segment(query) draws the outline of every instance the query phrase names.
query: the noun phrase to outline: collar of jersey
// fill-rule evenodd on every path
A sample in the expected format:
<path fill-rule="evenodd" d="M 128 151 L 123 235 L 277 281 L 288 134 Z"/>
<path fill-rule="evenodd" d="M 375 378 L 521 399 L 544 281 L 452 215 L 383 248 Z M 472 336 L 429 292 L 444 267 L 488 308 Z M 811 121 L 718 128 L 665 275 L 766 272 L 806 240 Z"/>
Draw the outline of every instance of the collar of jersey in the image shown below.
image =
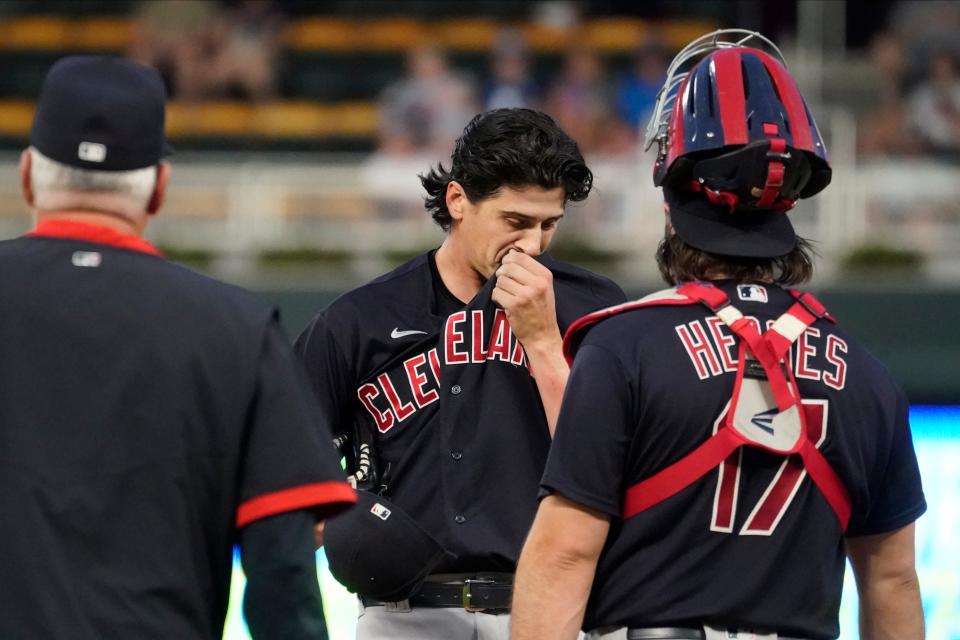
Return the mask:
<path fill-rule="evenodd" d="M 35 229 L 26 235 L 32 237 L 38 237 L 68 239 L 112 246 L 158 256 L 163 256 L 161 252 L 149 242 L 137 236 L 123 233 L 100 225 L 72 220 L 58 220 L 52 219 L 39 222 Z"/>

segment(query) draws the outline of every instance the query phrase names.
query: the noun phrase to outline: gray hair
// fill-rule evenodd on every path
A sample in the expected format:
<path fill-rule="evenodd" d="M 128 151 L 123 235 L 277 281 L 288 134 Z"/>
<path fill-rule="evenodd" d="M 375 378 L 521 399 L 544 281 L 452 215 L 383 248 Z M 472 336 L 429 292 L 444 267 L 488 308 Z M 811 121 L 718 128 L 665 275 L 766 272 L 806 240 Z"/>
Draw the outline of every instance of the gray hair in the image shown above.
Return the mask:
<path fill-rule="evenodd" d="M 34 147 L 30 147 L 31 161 L 31 186 L 34 196 L 34 208 L 45 211 L 81 210 L 103 211 L 137 219 L 144 215 L 156 185 L 156 171 L 154 166 L 126 171 L 107 171 L 83 169 L 63 164 L 45 156 Z"/>

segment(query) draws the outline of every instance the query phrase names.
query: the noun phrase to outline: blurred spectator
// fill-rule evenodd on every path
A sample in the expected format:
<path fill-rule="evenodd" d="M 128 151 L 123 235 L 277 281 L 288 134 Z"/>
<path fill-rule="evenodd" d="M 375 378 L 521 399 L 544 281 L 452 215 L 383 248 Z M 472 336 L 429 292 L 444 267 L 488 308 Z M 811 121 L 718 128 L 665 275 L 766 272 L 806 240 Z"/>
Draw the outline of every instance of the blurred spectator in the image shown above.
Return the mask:
<path fill-rule="evenodd" d="M 390 155 L 402 155 L 419 152 L 433 152 L 442 158 L 477 110 L 475 91 L 469 82 L 449 68 L 444 54 L 436 47 L 425 45 L 411 51 L 408 58 L 406 77 L 387 87 L 380 100 L 380 150 Z"/>
<path fill-rule="evenodd" d="M 960 40 L 956 37 L 960 29 L 960 2 L 939 0 L 912 0 L 908 2 L 900 2 L 893 9 L 890 16 L 890 27 L 902 40 L 905 46 L 906 62 L 906 80 L 911 86 L 919 79 L 926 75 L 930 59 L 935 52 L 948 51 L 956 55 L 960 54 Z"/>
<path fill-rule="evenodd" d="M 270 98 L 276 93 L 276 70 L 282 19 L 272 0 L 243 0 L 227 11 L 209 0 L 155 0 L 141 3 L 135 12 L 135 38 L 129 55 L 134 59 L 156 67 L 164 74 L 174 96 L 183 100 L 232 97 L 259 100 Z"/>
<path fill-rule="evenodd" d="M 275 97 L 277 82 L 277 67 L 280 48 L 280 39 L 284 20 L 274 0 L 243 0 L 234 8 L 223 14 L 217 22 L 217 38 L 218 50 L 213 62 L 207 88 L 208 93 L 212 96 L 225 96 L 261 100 Z"/>
<path fill-rule="evenodd" d="M 658 42 L 652 42 L 639 47 L 634 55 L 632 67 L 629 74 L 621 78 L 617 86 L 616 97 L 616 105 L 617 115 L 623 124 L 637 131 L 645 125 L 653 110 L 657 94 L 664 82 L 670 57 L 665 46 Z"/>
<path fill-rule="evenodd" d="M 595 51 L 579 47 L 570 50 L 566 56 L 561 74 L 549 90 L 544 108 L 578 144 L 583 151 L 607 153 L 627 151 L 632 145 L 633 139 L 623 140 L 624 128 L 620 126 L 613 114 L 611 92 L 606 79 L 602 61 Z"/>
<path fill-rule="evenodd" d="M 941 52 L 934 55 L 930 61 L 930 74 L 927 80 L 914 89 L 908 100 L 911 122 L 913 127 L 934 152 L 955 155 L 960 151 L 960 78 L 957 73 L 956 61 L 950 53 Z"/>
<path fill-rule="evenodd" d="M 874 110 L 864 120 L 859 128 L 858 151 L 867 156 L 896 156 L 911 155 L 923 152 L 922 144 L 910 126 L 904 96 L 906 64 L 903 42 L 896 32 L 880 32 L 871 42 L 870 55 L 878 86 L 878 100 Z"/>
<path fill-rule="evenodd" d="M 491 55 L 491 65 L 492 75 L 484 90 L 484 110 L 500 108 L 525 107 L 536 108 L 540 100 L 540 88 L 530 73 L 530 58 L 521 32 L 515 29 L 505 29 L 498 34 Z"/>
<path fill-rule="evenodd" d="M 212 0 L 146 0 L 137 4 L 134 10 L 134 31 L 129 56 L 136 61 L 155 67 L 161 72 L 172 94 L 178 97 L 194 92 L 204 55 L 209 46 L 214 30 L 214 20 L 218 7 Z"/>
<path fill-rule="evenodd" d="M 885 101 L 896 99 L 901 96 L 906 87 L 905 83 L 906 65 L 906 52 L 902 37 L 892 31 L 885 31 L 877 33 L 870 44 L 869 57 L 880 84 L 881 99 Z"/>
<path fill-rule="evenodd" d="M 865 156 L 907 156 L 922 153 L 923 147 L 921 142 L 911 130 L 904 101 L 898 98 L 887 103 L 866 118 L 860 128 L 858 138 L 858 151 Z"/>

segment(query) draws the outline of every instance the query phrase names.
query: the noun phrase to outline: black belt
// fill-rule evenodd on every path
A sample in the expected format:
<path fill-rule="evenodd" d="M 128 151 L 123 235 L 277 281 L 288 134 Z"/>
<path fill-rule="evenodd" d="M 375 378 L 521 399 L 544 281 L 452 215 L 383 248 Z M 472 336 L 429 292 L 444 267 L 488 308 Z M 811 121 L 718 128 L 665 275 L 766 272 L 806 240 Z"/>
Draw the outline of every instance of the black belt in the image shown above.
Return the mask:
<path fill-rule="evenodd" d="M 510 611 L 513 584 L 480 578 L 450 584 L 430 582 L 425 582 L 415 595 L 408 597 L 409 607 L 431 607 L 462 608 L 468 611 Z M 379 606 L 396 604 L 376 600 L 360 596 L 364 606 Z"/>
<path fill-rule="evenodd" d="M 704 629 L 686 628 L 661 627 L 659 628 L 629 628 L 627 634 L 627 640 L 704 640 L 705 634 Z M 801 640 L 799 639 L 785 636 L 777 634 L 778 640 Z"/>

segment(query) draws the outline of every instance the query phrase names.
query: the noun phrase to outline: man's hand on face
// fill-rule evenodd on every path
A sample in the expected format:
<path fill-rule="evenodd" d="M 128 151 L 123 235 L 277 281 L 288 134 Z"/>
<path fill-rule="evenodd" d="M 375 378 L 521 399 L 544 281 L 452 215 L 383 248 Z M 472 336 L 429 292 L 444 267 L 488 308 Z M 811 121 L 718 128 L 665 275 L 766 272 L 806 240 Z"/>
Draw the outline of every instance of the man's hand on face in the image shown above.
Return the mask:
<path fill-rule="evenodd" d="M 526 350 L 556 346 L 561 342 L 556 315 L 552 272 L 533 258 L 514 249 L 505 255 L 500 266 L 495 273 L 497 280 L 492 296 L 493 301 L 504 309 L 513 332 Z"/>

